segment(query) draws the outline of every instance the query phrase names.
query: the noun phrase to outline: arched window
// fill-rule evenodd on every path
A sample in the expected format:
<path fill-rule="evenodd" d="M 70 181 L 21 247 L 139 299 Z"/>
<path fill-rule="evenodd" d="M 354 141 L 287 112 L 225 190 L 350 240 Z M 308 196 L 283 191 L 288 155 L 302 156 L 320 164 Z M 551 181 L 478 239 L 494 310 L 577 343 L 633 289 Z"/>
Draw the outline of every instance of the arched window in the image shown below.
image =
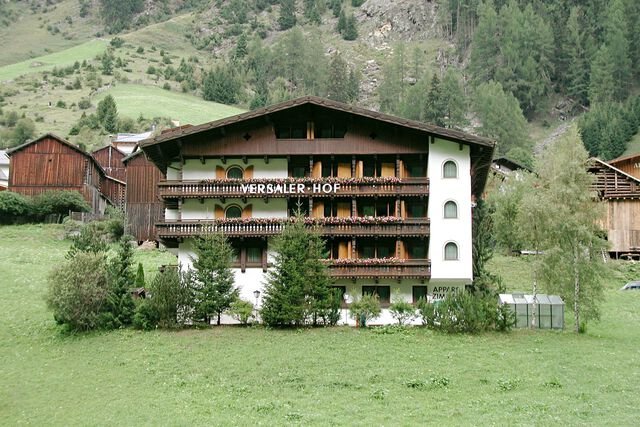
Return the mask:
<path fill-rule="evenodd" d="M 243 174 L 243 169 L 238 166 L 232 166 L 227 169 L 226 173 L 226 177 L 229 179 L 243 179 L 244 173 Z"/>
<path fill-rule="evenodd" d="M 447 201 L 444 205 L 444 218 L 458 218 L 457 206 L 456 202 L 452 201 Z"/>
<path fill-rule="evenodd" d="M 447 260 L 458 260 L 458 247 L 455 243 L 451 242 L 449 242 L 445 245 L 444 252 L 444 259 Z"/>
<path fill-rule="evenodd" d="M 457 178 L 457 166 L 455 162 L 451 160 L 449 160 L 444 163 L 443 168 L 443 178 Z"/>
<path fill-rule="evenodd" d="M 235 205 L 233 205 L 228 207 L 225 211 L 225 218 L 228 219 L 237 218 L 241 218 L 242 216 L 242 210 L 239 206 Z"/>

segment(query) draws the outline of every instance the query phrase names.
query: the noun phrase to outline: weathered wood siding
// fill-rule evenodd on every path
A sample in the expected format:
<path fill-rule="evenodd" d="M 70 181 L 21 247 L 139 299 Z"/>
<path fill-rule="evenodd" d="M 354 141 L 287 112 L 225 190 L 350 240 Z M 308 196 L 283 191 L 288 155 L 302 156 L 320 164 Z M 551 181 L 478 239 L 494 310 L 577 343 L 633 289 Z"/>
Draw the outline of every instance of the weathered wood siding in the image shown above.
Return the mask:
<path fill-rule="evenodd" d="M 54 138 L 47 136 L 19 150 L 12 154 L 9 181 L 10 190 L 29 196 L 33 196 L 48 191 L 72 190 L 80 192 L 96 213 L 104 209 L 104 203 L 101 199 L 100 189 L 103 176 L 95 161 L 87 154 L 74 149 Z"/>
<path fill-rule="evenodd" d="M 126 169 L 124 164 L 122 161 L 126 155 L 112 146 L 107 146 L 93 152 L 92 155 L 102 167 L 107 175 L 122 181 L 126 181 Z"/>
<path fill-rule="evenodd" d="M 640 154 L 636 155 L 638 156 L 629 157 L 616 161 L 611 161 L 610 164 L 624 172 L 639 179 L 640 179 Z"/>
<path fill-rule="evenodd" d="M 613 252 L 621 252 L 636 251 L 640 250 L 640 199 L 611 199 L 607 201 L 607 216 L 605 225 L 608 232 L 608 237 L 610 244 L 609 250 Z"/>
<path fill-rule="evenodd" d="M 126 184 L 111 177 L 105 177 L 102 182 L 102 186 L 101 188 L 102 192 L 114 206 L 124 210 L 126 201 Z"/>
<path fill-rule="evenodd" d="M 156 236 L 155 223 L 164 220 L 164 205 L 158 195 L 158 182 L 165 177 L 154 164 L 147 160 L 144 155 L 138 155 L 127 161 L 126 207 L 127 219 L 127 233 L 135 236 L 137 240 L 157 240 Z"/>

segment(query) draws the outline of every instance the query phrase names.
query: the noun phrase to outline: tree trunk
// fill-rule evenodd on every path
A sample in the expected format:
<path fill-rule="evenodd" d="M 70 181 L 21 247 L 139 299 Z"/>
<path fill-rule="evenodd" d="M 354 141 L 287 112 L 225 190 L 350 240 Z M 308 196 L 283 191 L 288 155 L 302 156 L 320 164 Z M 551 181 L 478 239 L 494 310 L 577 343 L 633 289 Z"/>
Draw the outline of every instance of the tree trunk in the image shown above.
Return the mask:
<path fill-rule="evenodd" d="M 578 333 L 580 332 L 580 312 L 579 314 L 580 307 L 579 302 L 580 286 L 578 266 L 578 253 L 577 244 L 574 247 L 574 310 L 575 332 Z"/>
<path fill-rule="evenodd" d="M 217 314 L 217 325 L 220 326 L 221 324 L 221 314 L 219 311 Z"/>

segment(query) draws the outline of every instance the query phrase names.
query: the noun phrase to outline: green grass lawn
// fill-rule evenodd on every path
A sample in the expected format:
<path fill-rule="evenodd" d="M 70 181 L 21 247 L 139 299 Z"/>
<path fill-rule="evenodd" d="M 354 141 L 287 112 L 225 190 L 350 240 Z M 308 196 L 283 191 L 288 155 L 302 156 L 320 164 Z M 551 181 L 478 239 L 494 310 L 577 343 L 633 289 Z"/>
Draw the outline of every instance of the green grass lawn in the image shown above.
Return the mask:
<path fill-rule="evenodd" d="M 0 82 L 13 79 L 26 74 L 51 70 L 55 67 L 61 67 L 73 65 L 75 61 L 81 62 L 85 60 L 93 59 L 96 55 L 100 54 L 107 48 L 107 41 L 95 39 L 67 49 L 20 62 L 0 67 Z"/>
<path fill-rule="evenodd" d="M 198 124 L 218 119 L 243 112 L 244 110 L 204 100 L 195 96 L 167 90 L 158 87 L 129 84 L 118 84 L 118 85 L 97 95 L 94 100 L 95 105 L 109 93 L 113 96 L 118 107 L 118 114 L 135 118 L 142 114 L 146 117 L 169 117 L 178 121 L 182 124 Z"/>
<path fill-rule="evenodd" d="M 282 331 L 259 328 L 223 327 L 199 330 L 141 332 L 129 330 L 71 336 L 61 335 L 43 301 L 47 271 L 62 261 L 69 242 L 62 240 L 60 226 L 0 226 L 0 285 L 3 291 L 0 314 L 0 425 L 32 424 L 37 425 L 367 425 L 636 425 L 640 415 L 636 399 L 640 391 L 640 310 L 640 293 L 618 292 L 621 266 L 613 268 L 608 282 L 602 322 L 590 326 L 586 334 L 578 336 L 569 332 L 515 331 L 509 334 L 490 333 L 477 336 L 445 336 L 417 328 L 401 333 L 384 334 L 379 331 L 344 328 Z M 527 285 L 527 260 L 497 258 L 491 266 L 504 274 L 510 288 Z M 136 252 L 149 272 L 172 257 L 165 252 Z"/>

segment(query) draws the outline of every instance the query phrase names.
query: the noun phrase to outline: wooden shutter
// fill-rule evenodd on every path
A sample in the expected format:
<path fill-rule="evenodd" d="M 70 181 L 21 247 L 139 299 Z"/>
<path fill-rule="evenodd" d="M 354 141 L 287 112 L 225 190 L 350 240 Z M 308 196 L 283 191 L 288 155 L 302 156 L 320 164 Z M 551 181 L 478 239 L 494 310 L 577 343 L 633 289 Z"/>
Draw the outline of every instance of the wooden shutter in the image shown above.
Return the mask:
<path fill-rule="evenodd" d="M 351 165 L 348 163 L 339 163 L 338 166 L 337 176 L 340 178 L 350 178 L 351 176 Z"/>
<path fill-rule="evenodd" d="M 398 178 L 402 179 L 407 178 L 407 175 L 405 165 L 403 160 L 399 160 L 399 174 Z"/>
<path fill-rule="evenodd" d="M 338 245 L 338 258 L 343 259 L 349 258 L 349 242 L 339 242 Z"/>
<path fill-rule="evenodd" d="M 314 201 L 312 211 L 312 217 L 317 218 L 323 218 L 324 216 L 324 202 L 322 201 Z"/>
<path fill-rule="evenodd" d="M 246 179 L 252 179 L 254 176 L 254 167 L 255 166 L 251 165 L 249 166 L 248 166 L 244 169 L 243 178 Z"/>
<path fill-rule="evenodd" d="M 219 205 L 215 205 L 215 217 L 216 219 L 220 219 L 224 218 L 224 209 Z"/>
<path fill-rule="evenodd" d="M 396 251 L 396 257 L 400 258 L 401 259 L 406 259 L 406 255 L 405 242 L 401 240 L 397 240 Z"/>
<path fill-rule="evenodd" d="M 321 178 L 322 176 L 322 163 L 321 161 L 318 161 L 314 162 L 312 170 L 312 175 L 311 173 L 312 178 Z"/>
<path fill-rule="evenodd" d="M 407 216 L 406 209 L 406 205 L 404 200 L 403 199 L 400 203 L 400 214 L 401 218 L 405 219 Z"/>
<path fill-rule="evenodd" d="M 248 205 L 246 205 L 242 210 L 241 218 L 251 218 L 252 216 L 252 205 L 250 204 Z"/>
<path fill-rule="evenodd" d="M 362 178 L 363 176 L 363 161 L 361 160 L 359 161 L 357 161 L 356 166 L 355 172 L 356 178 Z"/>
<path fill-rule="evenodd" d="M 219 179 L 223 179 L 226 177 L 225 170 L 224 168 L 220 166 L 216 166 L 216 178 Z"/>
<path fill-rule="evenodd" d="M 393 163 L 382 163 L 381 166 L 381 177 L 394 177 L 395 175 L 395 164 Z"/>
<path fill-rule="evenodd" d="M 337 204 L 337 217 L 346 218 L 346 217 L 350 217 L 351 215 L 350 203 L 348 202 L 341 202 Z"/>

